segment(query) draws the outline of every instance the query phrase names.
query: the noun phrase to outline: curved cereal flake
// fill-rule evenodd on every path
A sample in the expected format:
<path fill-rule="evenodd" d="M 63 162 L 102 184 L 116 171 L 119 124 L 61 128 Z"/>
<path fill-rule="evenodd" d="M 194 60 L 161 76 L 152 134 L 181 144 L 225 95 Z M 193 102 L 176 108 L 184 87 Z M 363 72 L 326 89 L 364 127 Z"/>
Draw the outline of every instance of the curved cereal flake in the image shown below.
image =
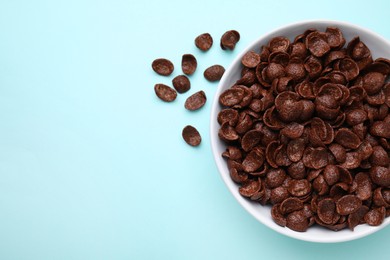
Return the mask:
<path fill-rule="evenodd" d="M 329 191 L 329 195 L 336 201 L 337 200 L 343 196 L 348 194 L 349 192 L 350 187 L 349 185 L 345 183 L 340 182 L 335 184 L 334 184 Z"/>
<path fill-rule="evenodd" d="M 281 65 L 277 63 L 272 62 L 263 70 L 262 75 L 262 79 L 267 82 L 271 84 L 274 79 L 279 78 L 285 76 L 286 74 L 285 68 Z"/>
<path fill-rule="evenodd" d="M 382 195 L 384 199 L 387 204 L 390 204 L 390 190 L 388 189 L 382 189 Z"/>
<path fill-rule="evenodd" d="M 304 43 L 300 42 L 298 42 L 291 45 L 291 52 L 290 56 L 292 57 L 296 57 L 302 59 L 302 60 L 307 56 L 307 52 L 308 52 Z"/>
<path fill-rule="evenodd" d="M 346 55 L 344 51 L 335 50 L 337 51 L 332 51 L 327 54 L 324 63 L 324 65 L 327 66 L 333 62 L 342 59 L 346 57 Z"/>
<path fill-rule="evenodd" d="M 286 222 L 286 218 L 280 213 L 279 207 L 280 209 L 280 204 L 276 204 L 272 207 L 271 212 L 272 219 L 276 222 L 275 223 L 283 227 L 286 226 L 287 220 Z"/>
<path fill-rule="evenodd" d="M 286 122 L 289 122 L 297 120 L 300 116 L 303 109 L 303 105 L 299 100 L 299 96 L 297 93 L 290 91 L 286 91 L 281 93 L 275 98 L 275 106 L 279 114 L 281 119 Z"/>
<path fill-rule="evenodd" d="M 250 198 L 250 200 L 255 201 L 260 201 L 265 195 L 265 189 L 262 187 L 264 187 L 263 183 L 260 178 L 259 181 L 261 182 L 261 186 L 260 190 L 254 193 Z"/>
<path fill-rule="evenodd" d="M 184 54 L 182 57 L 181 65 L 183 73 L 188 75 L 192 75 L 196 70 L 197 66 L 197 61 L 195 57 L 191 54 Z"/>
<path fill-rule="evenodd" d="M 386 167 L 389 165 L 390 161 L 389 155 L 388 154 L 384 148 L 381 146 L 380 145 L 372 147 L 372 154 L 371 154 L 369 159 L 371 164 L 377 166 L 382 166 Z"/>
<path fill-rule="evenodd" d="M 385 80 L 385 75 L 378 72 L 370 72 L 363 76 L 363 87 L 369 96 L 377 93 L 383 87 Z"/>
<path fill-rule="evenodd" d="M 185 108 L 188 110 L 192 111 L 197 110 L 204 106 L 204 103 L 205 105 L 207 99 L 204 91 L 198 91 L 186 99 L 185 104 Z"/>
<path fill-rule="evenodd" d="M 258 99 L 252 99 L 251 103 L 249 104 L 249 108 L 255 112 L 257 113 L 261 112 L 264 108 L 264 104 L 262 100 Z"/>
<path fill-rule="evenodd" d="M 283 201 L 289 197 L 289 194 L 286 188 L 282 186 L 280 186 L 271 190 L 270 202 L 273 204 L 281 203 Z"/>
<path fill-rule="evenodd" d="M 275 188 L 281 186 L 285 180 L 287 176 L 284 170 L 280 168 L 276 169 L 270 169 L 267 174 L 265 180 L 267 187 L 271 188 Z"/>
<path fill-rule="evenodd" d="M 363 59 L 371 56 L 371 53 L 367 46 L 361 41 L 359 37 L 355 37 L 348 43 L 347 48 L 347 53 L 352 59 L 357 60 L 361 60 Z"/>
<path fill-rule="evenodd" d="M 264 62 L 268 61 L 268 58 L 270 54 L 270 50 L 269 50 L 268 46 L 264 46 L 264 44 L 261 48 L 260 52 L 259 56 L 260 54 L 260 58 L 262 62 Z"/>
<path fill-rule="evenodd" d="M 275 37 L 271 39 L 268 46 L 271 53 L 274 52 L 280 51 L 287 52 L 287 51 L 289 48 L 290 42 L 288 38 L 283 36 L 278 36 L 280 37 Z"/>
<path fill-rule="evenodd" d="M 276 63 L 281 65 L 284 67 L 286 67 L 290 60 L 290 56 L 287 52 L 281 51 L 274 51 L 276 52 L 272 52 L 268 57 L 268 63 Z"/>
<path fill-rule="evenodd" d="M 309 75 L 309 77 L 313 79 L 319 77 L 322 71 L 322 69 L 323 69 L 321 60 L 313 56 L 308 56 L 310 57 L 307 57 L 304 63 L 304 66 Z"/>
<path fill-rule="evenodd" d="M 360 146 L 361 142 L 361 141 L 357 135 L 350 130 L 346 128 L 342 128 L 338 130 L 335 135 L 335 142 L 336 142 L 344 147 L 348 149 L 356 149 Z"/>
<path fill-rule="evenodd" d="M 323 148 L 324 144 L 329 144 L 333 142 L 334 137 L 334 133 L 333 129 L 328 123 L 323 121 L 321 118 L 317 117 L 313 118 L 311 122 L 309 136 L 309 141 L 310 139 L 312 145 L 316 147 L 322 146 Z"/>
<path fill-rule="evenodd" d="M 221 125 L 226 122 L 228 122 L 231 126 L 235 126 L 237 124 L 239 115 L 237 111 L 237 110 L 232 109 L 228 108 L 229 109 L 224 109 L 219 112 L 217 119 L 218 123 Z"/>
<path fill-rule="evenodd" d="M 288 175 L 295 179 L 302 179 L 306 177 L 306 168 L 303 163 L 302 161 L 296 161 L 298 162 L 293 162 L 287 169 Z"/>
<path fill-rule="evenodd" d="M 345 162 L 340 165 L 342 167 L 346 169 L 355 169 L 359 167 L 361 160 L 358 152 L 347 152 L 346 154 L 346 158 Z"/>
<path fill-rule="evenodd" d="M 275 108 L 275 106 L 272 106 L 272 107 L 266 110 L 263 116 L 263 120 L 264 124 L 268 126 L 269 128 L 273 130 L 277 130 L 282 129 L 285 125 L 279 118 L 279 117 Z"/>
<path fill-rule="evenodd" d="M 230 89 L 240 89 L 244 90 L 244 95 L 240 103 L 234 106 L 236 108 L 243 108 L 248 106 L 251 102 L 253 97 L 253 93 L 252 93 L 251 89 L 243 85 L 235 85 Z"/>
<path fill-rule="evenodd" d="M 343 94 L 344 94 L 341 88 L 343 87 L 338 84 L 332 83 L 327 83 L 323 85 L 320 88 L 317 96 L 325 96 L 325 95 L 333 97 L 334 100 L 339 101 L 343 98 Z M 334 108 L 335 107 L 329 104 L 324 104 L 328 107 Z"/>
<path fill-rule="evenodd" d="M 390 122 L 382 121 L 376 121 L 371 125 L 370 129 L 370 133 L 374 136 L 381 137 L 389 139 L 390 137 Z"/>
<path fill-rule="evenodd" d="M 389 206 L 389 205 L 385 200 L 382 193 L 382 187 L 379 187 L 375 189 L 373 193 L 373 203 L 378 207 L 384 206 L 384 207 L 388 208 Z"/>
<path fill-rule="evenodd" d="M 363 69 L 367 72 L 377 72 L 386 75 L 386 76 L 390 74 L 390 64 L 386 63 L 380 62 L 375 61 L 375 62 L 369 64 Z"/>
<path fill-rule="evenodd" d="M 286 199 L 280 204 L 279 210 L 283 215 L 288 214 L 292 212 L 297 211 L 303 209 L 303 202 L 298 199 L 298 198 L 291 197 Z"/>
<path fill-rule="evenodd" d="M 198 131 L 195 127 L 188 125 L 183 129 L 182 134 L 182 136 L 186 143 L 190 145 L 191 146 L 198 146 L 201 142 L 201 137 Z"/>
<path fill-rule="evenodd" d="M 388 187 L 390 184 L 390 172 L 389 168 L 381 166 L 373 166 L 369 171 L 369 172 L 372 182 L 380 186 L 384 187 Z"/>
<path fill-rule="evenodd" d="M 261 140 L 261 139 L 263 136 L 262 132 L 259 130 L 254 129 L 247 132 L 246 132 L 241 141 L 241 146 L 244 151 L 247 152 L 251 150 L 256 146 L 258 145 Z"/>
<path fill-rule="evenodd" d="M 366 111 L 363 109 L 355 109 L 346 113 L 346 123 L 352 126 L 362 123 L 368 119 Z"/>
<path fill-rule="evenodd" d="M 229 123 L 230 122 L 224 122 L 219 130 L 218 134 L 219 138 L 225 141 L 230 142 L 228 141 L 233 141 L 238 140 L 239 136 L 235 130 Z"/>
<path fill-rule="evenodd" d="M 243 170 L 246 172 L 254 172 L 260 168 L 263 165 L 264 161 L 264 156 L 263 152 L 261 148 L 257 148 L 259 149 L 254 149 L 249 152 L 242 163 Z"/>
<path fill-rule="evenodd" d="M 183 93 L 187 92 L 190 88 L 191 85 L 189 79 L 184 75 L 178 75 L 180 76 L 176 76 L 172 81 L 172 84 L 178 93 Z"/>
<path fill-rule="evenodd" d="M 234 182 L 239 184 L 245 182 L 248 178 L 248 174 L 241 172 L 239 172 L 236 168 L 232 168 L 228 170 L 231 178 Z"/>
<path fill-rule="evenodd" d="M 254 68 L 259 64 L 261 60 L 260 55 L 253 51 L 249 51 L 242 57 L 241 61 L 244 66 L 250 68 Z"/>
<path fill-rule="evenodd" d="M 348 81 L 355 79 L 359 74 L 360 71 L 358 66 L 356 62 L 353 60 L 349 58 L 343 58 L 345 59 L 338 60 L 335 64 L 335 68 L 343 73 L 346 77 Z"/>
<path fill-rule="evenodd" d="M 335 70 L 325 75 L 329 78 L 330 82 L 331 83 L 338 84 L 343 86 L 347 84 L 348 82 L 346 77 L 345 74 L 339 71 L 335 71 Z M 347 90 L 349 95 L 349 89 L 347 88 L 345 89 L 343 89 L 343 91 Z"/>
<path fill-rule="evenodd" d="M 303 134 L 304 126 L 298 123 L 294 122 L 293 122 L 289 124 L 280 131 L 281 134 L 291 139 L 295 139 L 300 137 Z"/>
<path fill-rule="evenodd" d="M 174 65 L 173 64 L 170 60 L 162 58 L 161 58 L 154 60 L 152 63 L 152 69 L 157 73 L 163 76 L 168 76 L 172 73 L 174 69 Z"/>
<path fill-rule="evenodd" d="M 229 146 L 225 149 L 227 150 L 221 155 L 224 157 L 228 158 L 232 160 L 238 160 L 242 158 L 242 154 L 240 149 L 234 146 Z"/>
<path fill-rule="evenodd" d="M 369 210 L 369 209 L 367 206 L 363 205 L 357 211 L 353 213 L 348 216 L 348 221 L 347 219 L 349 229 L 353 231 L 356 226 L 361 223 L 361 222 L 366 214 Z"/>
<path fill-rule="evenodd" d="M 346 41 L 340 29 L 336 27 L 328 27 L 325 32 L 328 44 L 329 44 L 330 48 L 337 49 L 342 48 L 346 42 Z"/>
<path fill-rule="evenodd" d="M 285 71 L 286 69 L 286 74 L 292 78 L 295 82 L 299 82 L 303 80 L 306 76 L 306 71 L 303 63 L 301 62 L 291 62 L 286 66 Z"/>
<path fill-rule="evenodd" d="M 382 63 L 390 67 L 390 59 L 381 57 L 379 59 L 378 57 L 375 61 L 375 62 Z"/>
<path fill-rule="evenodd" d="M 319 175 L 312 181 L 313 190 L 317 192 L 317 194 L 321 196 L 327 194 L 329 191 L 329 187 L 326 182 L 323 176 L 324 175 Z"/>
<path fill-rule="evenodd" d="M 237 43 L 240 39 L 240 35 L 237 31 L 233 30 L 229 30 L 223 34 L 220 41 L 220 45 L 223 50 L 234 50 L 235 47 Z"/>
<path fill-rule="evenodd" d="M 329 225 L 324 223 L 320 220 L 318 216 L 315 216 L 315 222 L 319 225 L 327 228 L 336 232 L 341 230 L 347 227 L 347 222 L 345 221 L 341 223 L 337 223 L 333 225 Z M 341 217 L 340 218 L 341 220 Z"/>
<path fill-rule="evenodd" d="M 319 218 L 322 222 L 326 224 L 331 225 L 335 224 L 339 220 L 340 216 L 336 211 L 336 204 L 333 199 L 329 198 L 327 198 L 318 202 L 317 210 L 317 214 Z"/>
<path fill-rule="evenodd" d="M 250 197 L 260 190 L 261 186 L 261 184 L 260 179 L 254 179 L 256 180 L 249 179 L 243 183 L 239 189 L 239 192 L 242 196 L 246 197 Z"/>
<path fill-rule="evenodd" d="M 352 126 L 352 131 L 358 136 L 360 140 L 363 140 L 362 145 L 365 142 L 364 139 L 368 131 L 368 127 L 363 123 L 359 123 L 359 124 Z"/>
<path fill-rule="evenodd" d="M 268 79 L 266 80 L 267 79 L 263 79 L 263 75 L 266 78 L 266 76 L 265 72 L 266 72 L 265 68 L 267 68 L 268 64 L 268 62 L 260 62 L 262 63 L 258 64 L 255 70 L 256 76 L 258 80 L 261 85 L 262 86 L 267 88 L 271 87 L 271 85 Z"/>
<path fill-rule="evenodd" d="M 287 149 L 285 144 L 281 144 L 275 151 L 275 161 L 278 166 L 288 166 L 292 163 L 288 157 L 287 153 Z"/>
<path fill-rule="evenodd" d="M 353 195 L 346 195 L 337 200 L 336 204 L 336 208 L 337 212 L 341 215 L 348 215 L 353 213 L 359 210 L 359 209 L 362 205 L 362 201 L 360 199 Z"/>
<path fill-rule="evenodd" d="M 339 165 L 335 166 L 338 168 L 339 174 L 339 178 L 340 182 L 341 182 L 345 184 L 351 185 L 353 180 L 352 177 L 351 172 L 347 169 Z"/>
<path fill-rule="evenodd" d="M 354 102 L 359 102 L 363 100 L 366 96 L 367 94 L 363 87 L 361 86 L 354 86 L 349 89 L 350 91 L 350 95 L 348 99 L 347 104 L 352 104 Z"/>
<path fill-rule="evenodd" d="M 241 172 L 243 170 L 242 167 L 241 163 L 238 161 L 236 161 L 232 159 L 228 159 L 227 162 L 228 169 L 233 169 L 231 168 L 238 169 L 236 170 Z"/>
<path fill-rule="evenodd" d="M 384 220 L 386 214 L 386 210 L 385 207 L 378 207 L 380 208 L 376 208 L 372 209 L 365 214 L 364 219 L 364 220 L 368 225 L 373 226 L 379 226 Z"/>
<path fill-rule="evenodd" d="M 288 190 L 290 194 L 296 197 L 301 197 L 306 195 L 310 193 L 311 191 L 311 183 L 307 180 L 305 179 L 297 180 L 293 179 L 295 180 L 291 180 L 289 184 Z"/>
<path fill-rule="evenodd" d="M 278 94 L 287 90 L 293 89 L 292 88 L 293 82 L 293 78 L 291 77 L 280 77 L 282 78 L 275 79 L 272 84 L 272 86 L 277 94 Z"/>
<path fill-rule="evenodd" d="M 363 160 L 367 160 L 373 153 L 374 152 L 373 148 L 370 143 L 366 140 L 364 140 L 361 145 L 360 145 L 356 151 L 358 154 L 360 159 Z"/>
<path fill-rule="evenodd" d="M 175 100 L 177 96 L 177 92 L 175 90 L 168 86 L 163 84 L 156 84 L 154 87 L 155 92 L 158 97 L 162 100 L 166 102 L 171 102 Z"/>
<path fill-rule="evenodd" d="M 312 82 L 308 81 L 304 81 L 300 83 L 296 86 L 296 92 L 302 97 L 306 99 L 315 99 L 315 96 L 313 92 L 313 88 L 314 84 Z M 390 95 L 390 90 L 389 93 Z"/>
<path fill-rule="evenodd" d="M 313 55 L 317 57 L 321 57 L 325 55 L 326 53 L 330 51 L 330 47 L 327 41 L 326 35 L 323 33 L 317 31 L 309 34 L 306 38 L 306 46 Z"/>
<path fill-rule="evenodd" d="M 287 219 L 286 226 L 291 229 L 298 232 L 305 232 L 309 226 L 309 221 L 302 210 L 298 211 L 297 211 L 290 213 L 287 217 Z"/>
<path fill-rule="evenodd" d="M 213 39 L 211 35 L 208 33 L 203 33 L 195 38 L 195 44 L 197 48 L 203 51 L 207 51 L 208 50 L 212 47 L 213 43 Z"/>
<path fill-rule="evenodd" d="M 219 100 L 220 104 L 227 107 L 231 107 L 240 103 L 244 97 L 245 92 L 244 91 L 243 89 L 237 88 L 235 89 L 228 89 L 226 90 L 220 95 Z"/>
<path fill-rule="evenodd" d="M 375 94 L 366 96 L 366 100 L 369 105 L 375 106 L 379 106 L 385 103 L 386 99 L 384 92 L 381 90 Z M 386 109 L 388 109 L 387 105 L 386 107 L 385 105 Z M 387 110 L 387 112 L 386 115 L 388 112 Z"/>
<path fill-rule="evenodd" d="M 241 79 L 240 79 L 235 83 L 238 84 L 248 86 L 250 87 L 251 86 L 254 84 L 256 84 L 257 80 L 256 75 L 256 71 L 254 69 L 250 69 L 243 75 Z"/>
<path fill-rule="evenodd" d="M 313 102 L 309 100 L 301 100 L 298 102 L 302 104 L 302 111 L 299 117 L 299 120 L 302 121 L 306 121 L 310 119 L 313 115 L 315 111 L 315 106 Z"/>
<path fill-rule="evenodd" d="M 266 159 L 270 166 L 274 168 L 278 168 L 278 166 L 275 161 L 275 151 L 278 147 L 279 146 L 279 142 L 277 141 L 273 141 L 269 143 L 266 149 Z"/>
<path fill-rule="evenodd" d="M 212 82 L 217 81 L 219 81 L 222 77 L 225 71 L 225 69 L 223 66 L 219 65 L 215 65 L 208 67 L 204 72 L 204 76 L 207 80 Z"/>
<path fill-rule="evenodd" d="M 300 139 L 295 139 L 290 141 L 287 146 L 287 155 L 289 159 L 293 162 L 297 162 L 300 161 L 303 155 L 305 148 L 305 143 L 303 139 L 299 138 Z"/>
<path fill-rule="evenodd" d="M 321 147 L 315 148 L 311 147 L 307 147 L 304 152 L 303 157 L 303 162 L 307 168 L 318 169 L 322 168 L 326 166 L 328 162 L 328 154 L 326 149 Z"/>
<path fill-rule="evenodd" d="M 337 166 L 330 164 L 324 168 L 323 173 L 324 179 L 329 186 L 331 186 L 335 184 L 339 181 L 340 178 L 339 169 Z"/>
<path fill-rule="evenodd" d="M 315 109 L 317 113 L 317 116 L 325 120 L 335 120 L 338 116 L 340 113 L 340 109 L 339 107 L 335 108 L 331 108 L 325 105 L 321 104 L 318 98 L 317 97 L 315 104 Z M 331 96 L 327 96 L 325 97 L 329 97 Z"/>

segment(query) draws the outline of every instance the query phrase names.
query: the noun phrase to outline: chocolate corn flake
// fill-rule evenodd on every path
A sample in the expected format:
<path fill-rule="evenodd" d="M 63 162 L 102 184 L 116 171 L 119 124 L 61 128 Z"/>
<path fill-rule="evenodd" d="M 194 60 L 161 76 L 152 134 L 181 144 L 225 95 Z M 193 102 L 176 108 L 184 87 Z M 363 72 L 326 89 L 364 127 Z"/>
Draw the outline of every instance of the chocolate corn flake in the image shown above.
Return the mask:
<path fill-rule="evenodd" d="M 197 61 L 195 57 L 191 54 L 184 54 L 182 57 L 182 61 L 181 65 L 183 73 L 187 75 L 192 75 L 195 71 L 197 67 Z"/>
<path fill-rule="evenodd" d="M 162 100 L 166 102 L 171 102 L 175 100 L 177 96 L 177 92 L 175 90 L 168 86 L 164 84 L 156 84 L 154 88 L 156 95 Z"/>
<path fill-rule="evenodd" d="M 208 33 L 203 33 L 195 38 L 195 43 L 196 47 L 203 51 L 207 51 L 208 50 L 212 47 L 213 41 L 213 40 L 212 36 Z"/>
<path fill-rule="evenodd" d="M 188 110 L 192 110 L 190 111 L 201 109 L 199 108 L 203 107 L 207 100 L 206 95 L 204 92 L 205 91 L 198 91 L 186 99 L 185 104 L 185 108 Z"/>
<path fill-rule="evenodd" d="M 198 146 L 201 142 L 201 137 L 197 129 L 194 127 L 190 125 L 188 125 L 183 129 L 182 134 L 182 136 L 186 143 L 190 145 L 191 146 Z"/>
<path fill-rule="evenodd" d="M 162 58 L 161 58 L 154 60 L 152 63 L 152 69 L 157 73 L 164 76 L 168 76 L 172 73 L 174 69 L 174 65 L 173 64 L 170 60 Z"/>
<path fill-rule="evenodd" d="M 221 48 L 224 50 L 228 49 L 229 50 L 234 50 L 235 47 L 237 43 L 240 39 L 240 35 L 237 31 L 233 30 L 229 30 L 222 35 L 220 43 Z"/>
<path fill-rule="evenodd" d="M 172 84 L 174 88 L 175 88 L 177 92 L 182 94 L 183 93 L 187 92 L 190 88 L 191 87 L 190 80 L 184 75 L 178 75 L 180 76 L 176 76 L 172 81 Z"/>
<path fill-rule="evenodd" d="M 215 65 L 208 67 L 204 72 L 204 76 L 207 80 L 212 82 L 217 81 L 221 79 L 225 71 L 224 67 L 220 65 Z"/>
<path fill-rule="evenodd" d="M 385 58 L 373 59 L 369 48 L 357 36 L 347 43 L 341 30 L 335 27 L 329 27 L 323 32 L 311 28 L 297 36 L 293 41 L 283 36 L 274 37 L 258 51 L 248 51 L 242 58 L 241 78 L 219 96 L 219 103 L 223 107 L 217 118 L 221 126 L 219 136 L 228 146 L 222 157 L 227 159 L 232 180 L 241 184 L 240 193 L 249 199 L 263 205 L 272 203 L 271 217 L 279 225 L 302 233 L 314 224 L 335 231 L 347 228 L 353 230 L 358 224 L 380 225 L 386 216 L 390 215 L 390 84 L 388 80 L 390 73 L 390 60 Z M 223 37 L 225 43 L 237 41 L 237 35 L 231 32 Z"/>

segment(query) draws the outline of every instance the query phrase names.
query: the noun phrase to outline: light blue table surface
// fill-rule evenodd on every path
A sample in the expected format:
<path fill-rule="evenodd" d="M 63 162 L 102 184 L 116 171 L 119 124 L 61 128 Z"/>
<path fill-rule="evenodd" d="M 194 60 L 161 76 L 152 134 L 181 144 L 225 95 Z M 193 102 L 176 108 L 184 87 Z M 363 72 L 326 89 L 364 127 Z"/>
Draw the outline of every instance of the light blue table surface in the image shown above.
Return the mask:
<path fill-rule="evenodd" d="M 390 40 L 389 1 L 195 1 L 81 1 L 38 1 L 0 0 L 0 259 L 302 259 L 390 259 L 390 227 L 357 241 L 335 244 L 320 244 L 298 241 L 276 233 L 255 220 L 236 201 L 226 188 L 213 161 L 208 132 L 211 102 L 218 84 L 207 82 L 202 75 L 205 68 L 216 63 L 228 66 L 235 56 L 247 45 L 266 32 L 289 23 L 309 19 L 331 19 L 347 21 L 373 30 Z M 181 95 L 172 103 L 161 102 L 155 95 L 153 88 L 155 82 L 169 84 L 174 76 L 181 73 L 180 67 L 181 55 L 185 53 L 193 53 L 198 59 L 198 71 L 191 77 L 192 87 L 188 93 Z M 241 39 L 233 53 L 222 51 L 219 46 L 220 36 L 228 29 L 237 29 L 241 34 Z M 209 98 L 204 108 L 195 112 L 186 111 L 183 106 L 186 97 L 199 90 L 204 90 Z M 199 148 L 193 148 L 184 143 L 181 137 L 182 128 L 189 123 L 196 126 L 204 139 Z M 174 62 L 176 69 L 170 77 L 159 76 L 151 70 L 151 62 L 157 57 L 166 57 Z M 214 38 L 214 46 L 208 53 L 202 53 L 196 49 L 193 42 L 196 35 L 208 31 Z"/>

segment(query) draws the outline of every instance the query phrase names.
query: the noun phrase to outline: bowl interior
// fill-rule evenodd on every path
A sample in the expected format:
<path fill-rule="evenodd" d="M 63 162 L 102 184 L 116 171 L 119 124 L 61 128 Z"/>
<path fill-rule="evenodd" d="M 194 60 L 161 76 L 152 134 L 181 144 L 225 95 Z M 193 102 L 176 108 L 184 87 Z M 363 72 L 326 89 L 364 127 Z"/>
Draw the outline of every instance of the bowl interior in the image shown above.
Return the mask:
<path fill-rule="evenodd" d="M 244 54 L 251 50 L 259 52 L 261 46 L 266 45 L 271 38 L 278 36 L 287 36 L 292 42 L 295 36 L 302 33 L 309 28 L 315 28 L 323 32 L 329 26 L 334 26 L 340 28 L 348 44 L 353 37 L 358 36 L 368 47 L 371 51 L 374 59 L 380 57 L 390 58 L 390 43 L 382 37 L 368 30 L 348 23 L 335 21 L 308 21 L 289 25 L 276 30 L 261 37 L 250 45 L 240 54 L 235 59 L 225 73 L 219 84 L 212 106 L 210 128 L 210 132 L 213 155 L 222 178 L 230 191 L 240 204 L 252 215 L 262 223 L 278 232 L 291 237 L 302 240 L 316 242 L 341 242 L 356 239 L 373 233 L 381 229 L 390 223 L 390 218 L 386 218 L 383 224 L 375 228 L 366 224 L 357 226 L 354 231 L 346 229 L 336 232 L 315 226 L 302 233 L 293 231 L 275 224 L 271 217 L 269 206 L 265 207 L 259 204 L 246 199 L 241 196 L 238 191 L 238 186 L 230 178 L 226 162 L 221 155 L 225 150 L 226 146 L 218 137 L 219 124 L 217 122 L 217 116 L 221 108 L 217 99 L 223 91 L 231 87 L 240 77 L 242 65 L 241 64 L 241 59 Z"/>

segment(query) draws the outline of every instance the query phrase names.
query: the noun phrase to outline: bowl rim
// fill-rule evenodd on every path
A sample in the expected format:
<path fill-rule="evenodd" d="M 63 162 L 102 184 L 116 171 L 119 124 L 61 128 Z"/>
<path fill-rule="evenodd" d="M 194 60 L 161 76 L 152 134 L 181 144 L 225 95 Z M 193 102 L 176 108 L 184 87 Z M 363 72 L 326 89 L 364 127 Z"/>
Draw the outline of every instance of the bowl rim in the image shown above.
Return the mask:
<path fill-rule="evenodd" d="M 254 209 L 245 204 L 241 203 L 242 197 L 238 192 L 236 187 L 235 191 L 231 186 L 232 181 L 228 174 L 223 174 L 226 168 L 226 164 L 217 150 L 218 136 L 215 130 L 218 127 L 216 119 L 219 111 L 219 97 L 222 92 L 222 87 L 227 84 L 228 78 L 236 64 L 241 62 L 243 55 L 249 51 L 255 49 L 259 42 L 270 37 L 280 31 L 303 26 L 310 26 L 310 24 L 316 24 L 316 26 L 337 26 L 348 27 L 353 30 L 359 31 L 374 37 L 378 38 L 390 46 L 390 41 L 369 29 L 344 21 L 320 19 L 314 20 L 304 20 L 287 24 L 279 27 L 258 37 L 239 53 L 229 65 L 218 85 L 211 107 L 211 113 L 209 131 L 212 152 L 219 174 L 229 191 L 240 205 L 257 220 L 265 226 L 283 235 L 303 241 L 321 243 L 337 243 L 355 240 L 369 235 L 378 231 L 390 224 L 390 217 L 379 226 L 371 226 L 367 230 L 357 233 L 351 233 L 351 236 L 330 239 L 325 236 L 312 237 L 302 236 L 302 232 L 292 232 L 287 228 L 281 228 L 275 225 L 269 225 L 261 218 L 257 215 Z"/>

